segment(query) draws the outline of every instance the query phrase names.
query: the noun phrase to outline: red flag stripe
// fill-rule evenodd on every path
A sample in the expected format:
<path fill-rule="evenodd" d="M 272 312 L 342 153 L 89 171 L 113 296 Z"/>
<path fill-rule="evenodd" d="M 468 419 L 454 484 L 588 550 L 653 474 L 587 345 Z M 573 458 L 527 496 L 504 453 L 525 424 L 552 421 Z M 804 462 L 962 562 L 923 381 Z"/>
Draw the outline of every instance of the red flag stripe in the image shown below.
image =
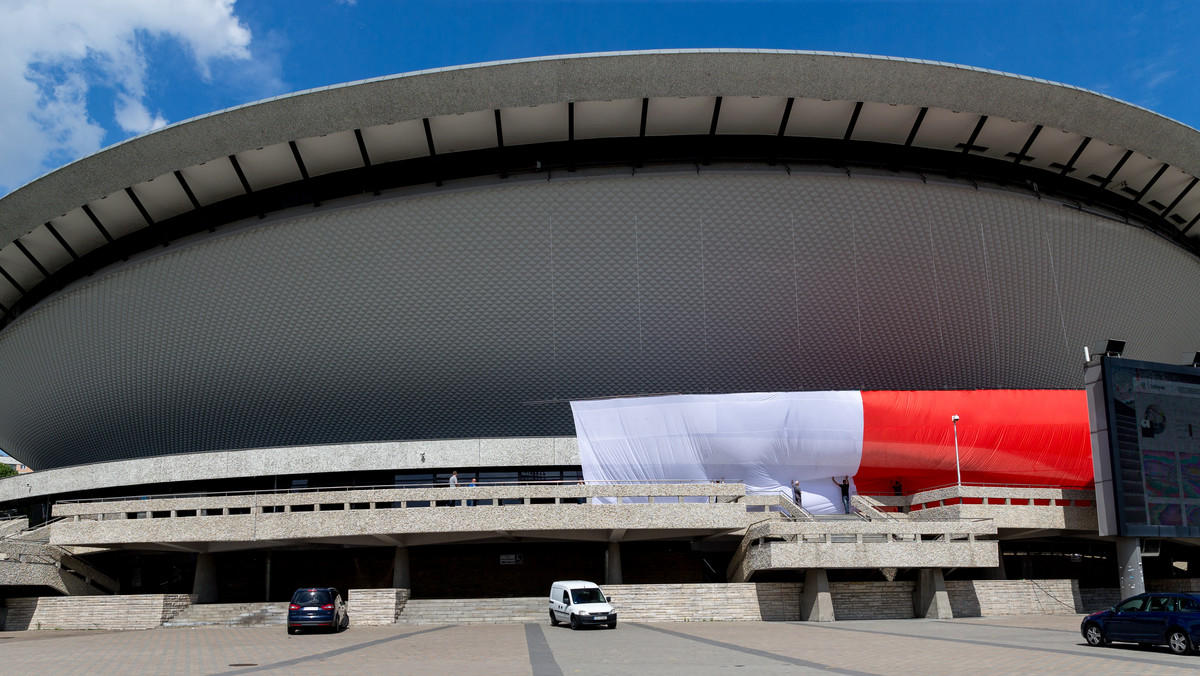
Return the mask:
<path fill-rule="evenodd" d="M 957 430 L 962 483 L 997 485 L 1044 485 L 1089 488 L 1094 484 L 1086 396 L 1082 390 L 975 390 L 969 391 L 862 391 L 864 426 L 862 461 L 854 482 L 863 493 L 887 493 L 898 479 L 906 492 L 956 483 L 953 415 L 959 415 Z"/>

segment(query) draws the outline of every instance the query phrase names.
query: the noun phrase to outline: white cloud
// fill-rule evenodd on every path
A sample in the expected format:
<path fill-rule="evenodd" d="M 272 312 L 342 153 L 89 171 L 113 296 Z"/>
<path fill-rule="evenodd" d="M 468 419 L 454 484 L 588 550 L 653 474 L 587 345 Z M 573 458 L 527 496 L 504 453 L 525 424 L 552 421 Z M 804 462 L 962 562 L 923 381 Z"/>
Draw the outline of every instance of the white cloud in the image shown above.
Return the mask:
<path fill-rule="evenodd" d="M 141 100 L 127 94 L 123 94 L 118 96 L 115 106 L 115 119 L 123 130 L 133 133 L 140 133 L 161 128 L 167 124 L 167 120 L 160 114 L 151 114 Z"/>
<path fill-rule="evenodd" d="M 50 169 L 101 148 L 106 131 L 87 110 L 88 92 L 95 86 L 113 90 L 113 118 L 125 133 L 141 133 L 164 126 L 169 121 L 147 101 L 146 84 L 148 65 L 143 47 L 149 39 L 178 41 L 191 55 L 201 78 L 211 79 L 211 64 L 225 60 L 250 60 L 251 34 L 234 13 L 234 0 L 0 0 L 0 92 L 4 92 L 5 104 L 0 107 L 0 195 Z"/>

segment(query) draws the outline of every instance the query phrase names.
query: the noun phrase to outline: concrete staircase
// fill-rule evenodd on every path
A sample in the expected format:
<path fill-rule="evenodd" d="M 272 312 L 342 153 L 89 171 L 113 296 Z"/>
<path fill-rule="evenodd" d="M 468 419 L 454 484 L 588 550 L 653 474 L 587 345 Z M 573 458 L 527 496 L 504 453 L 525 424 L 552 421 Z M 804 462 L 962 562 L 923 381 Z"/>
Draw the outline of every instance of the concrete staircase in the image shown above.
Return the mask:
<path fill-rule="evenodd" d="M 548 599 L 541 597 L 523 598 L 477 599 L 425 599 L 409 600 L 397 620 L 397 624 L 423 625 L 432 624 L 521 623 L 548 621 Z M 351 621 L 353 624 L 353 612 L 351 608 Z"/>
<path fill-rule="evenodd" d="M 28 519 L 18 518 L 0 522 L 0 587 L 13 586 L 46 586 L 66 596 L 116 594 L 119 590 L 119 581 L 101 572 L 76 556 L 67 548 L 49 544 L 49 524 L 43 524 L 33 528 L 22 528 L 28 525 Z"/>
<path fill-rule="evenodd" d="M 166 627 L 225 626 L 238 627 L 277 626 L 286 626 L 288 603 L 284 602 L 266 603 L 204 604 L 192 605 L 162 625 Z"/>

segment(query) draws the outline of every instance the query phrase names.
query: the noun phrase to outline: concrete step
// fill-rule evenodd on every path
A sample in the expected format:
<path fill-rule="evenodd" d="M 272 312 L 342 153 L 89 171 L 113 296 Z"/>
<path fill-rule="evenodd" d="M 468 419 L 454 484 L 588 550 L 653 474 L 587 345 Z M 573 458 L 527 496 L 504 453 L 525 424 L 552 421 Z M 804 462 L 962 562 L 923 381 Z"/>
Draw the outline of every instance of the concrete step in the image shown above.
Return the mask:
<path fill-rule="evenodd" d="M 547 618 L 547 599 L 540 597 L 523 597 L 502 599 L 425 599 L 409 600 L 396 622 L 404 624 L 461 624 L 484 623 L 517 623 L 536 622 Z"/>
<path fill-rule="evenodd" d="M 205 604 L 191 606 L 170 620 L 164 623 L 165 627 L 204 626 L 281 626 L 286 624 L 288 603 L 261 603 Z"/>

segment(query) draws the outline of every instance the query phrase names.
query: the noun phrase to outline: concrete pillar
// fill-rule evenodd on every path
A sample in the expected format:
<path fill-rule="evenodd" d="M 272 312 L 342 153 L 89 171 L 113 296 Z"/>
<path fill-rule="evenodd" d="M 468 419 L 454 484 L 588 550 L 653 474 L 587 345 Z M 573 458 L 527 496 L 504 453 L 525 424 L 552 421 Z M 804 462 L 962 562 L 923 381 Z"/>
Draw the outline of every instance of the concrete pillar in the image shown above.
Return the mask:
<path fill-rule="evenodd" d="M 1116 537 L 1117 560 L 1121 592 L 1121 598 L 1125 598 L 1145 592 L 1145 587 L 1140 544 L 1139 538 L 1129 537 Z"/>
<path fill-rule="evenodd" d="M 827 573 L 826 569 L 807 569 L 800 602 L 800 618 L 804 621 L 826 622 L 835 620 Z"/>
<path fill-rule="evenodd" d="M 392 587 L 399 589 L 411 589 L 411 572 L 408 547 L 404 546 L 400 546 L 396 548 L 394 557 L 393 578 Z"/>
<path fill-rule="evenodd" d="M 619 542 L 610 542 L 608 546 L 608 550 L 606 554 L 606 569 L 605 584 L 622 584 L 622 573 Z"/>
<path fill-rule="evenodd" d="M 197 596 L 196 603 L 215 603 L 217 599 L 217 578 L 214 554 L 209 553 L 200 553 L 197 558 L 195 575 L 192 593 Z"/>
<path fill-rule="evenodd" d="M 942 568 L 920 569 L 916 588 L 913 593 L 914 616 L 918 618 L 937 619 L 951 619 L 953 616 L 945 584 Z"/>

